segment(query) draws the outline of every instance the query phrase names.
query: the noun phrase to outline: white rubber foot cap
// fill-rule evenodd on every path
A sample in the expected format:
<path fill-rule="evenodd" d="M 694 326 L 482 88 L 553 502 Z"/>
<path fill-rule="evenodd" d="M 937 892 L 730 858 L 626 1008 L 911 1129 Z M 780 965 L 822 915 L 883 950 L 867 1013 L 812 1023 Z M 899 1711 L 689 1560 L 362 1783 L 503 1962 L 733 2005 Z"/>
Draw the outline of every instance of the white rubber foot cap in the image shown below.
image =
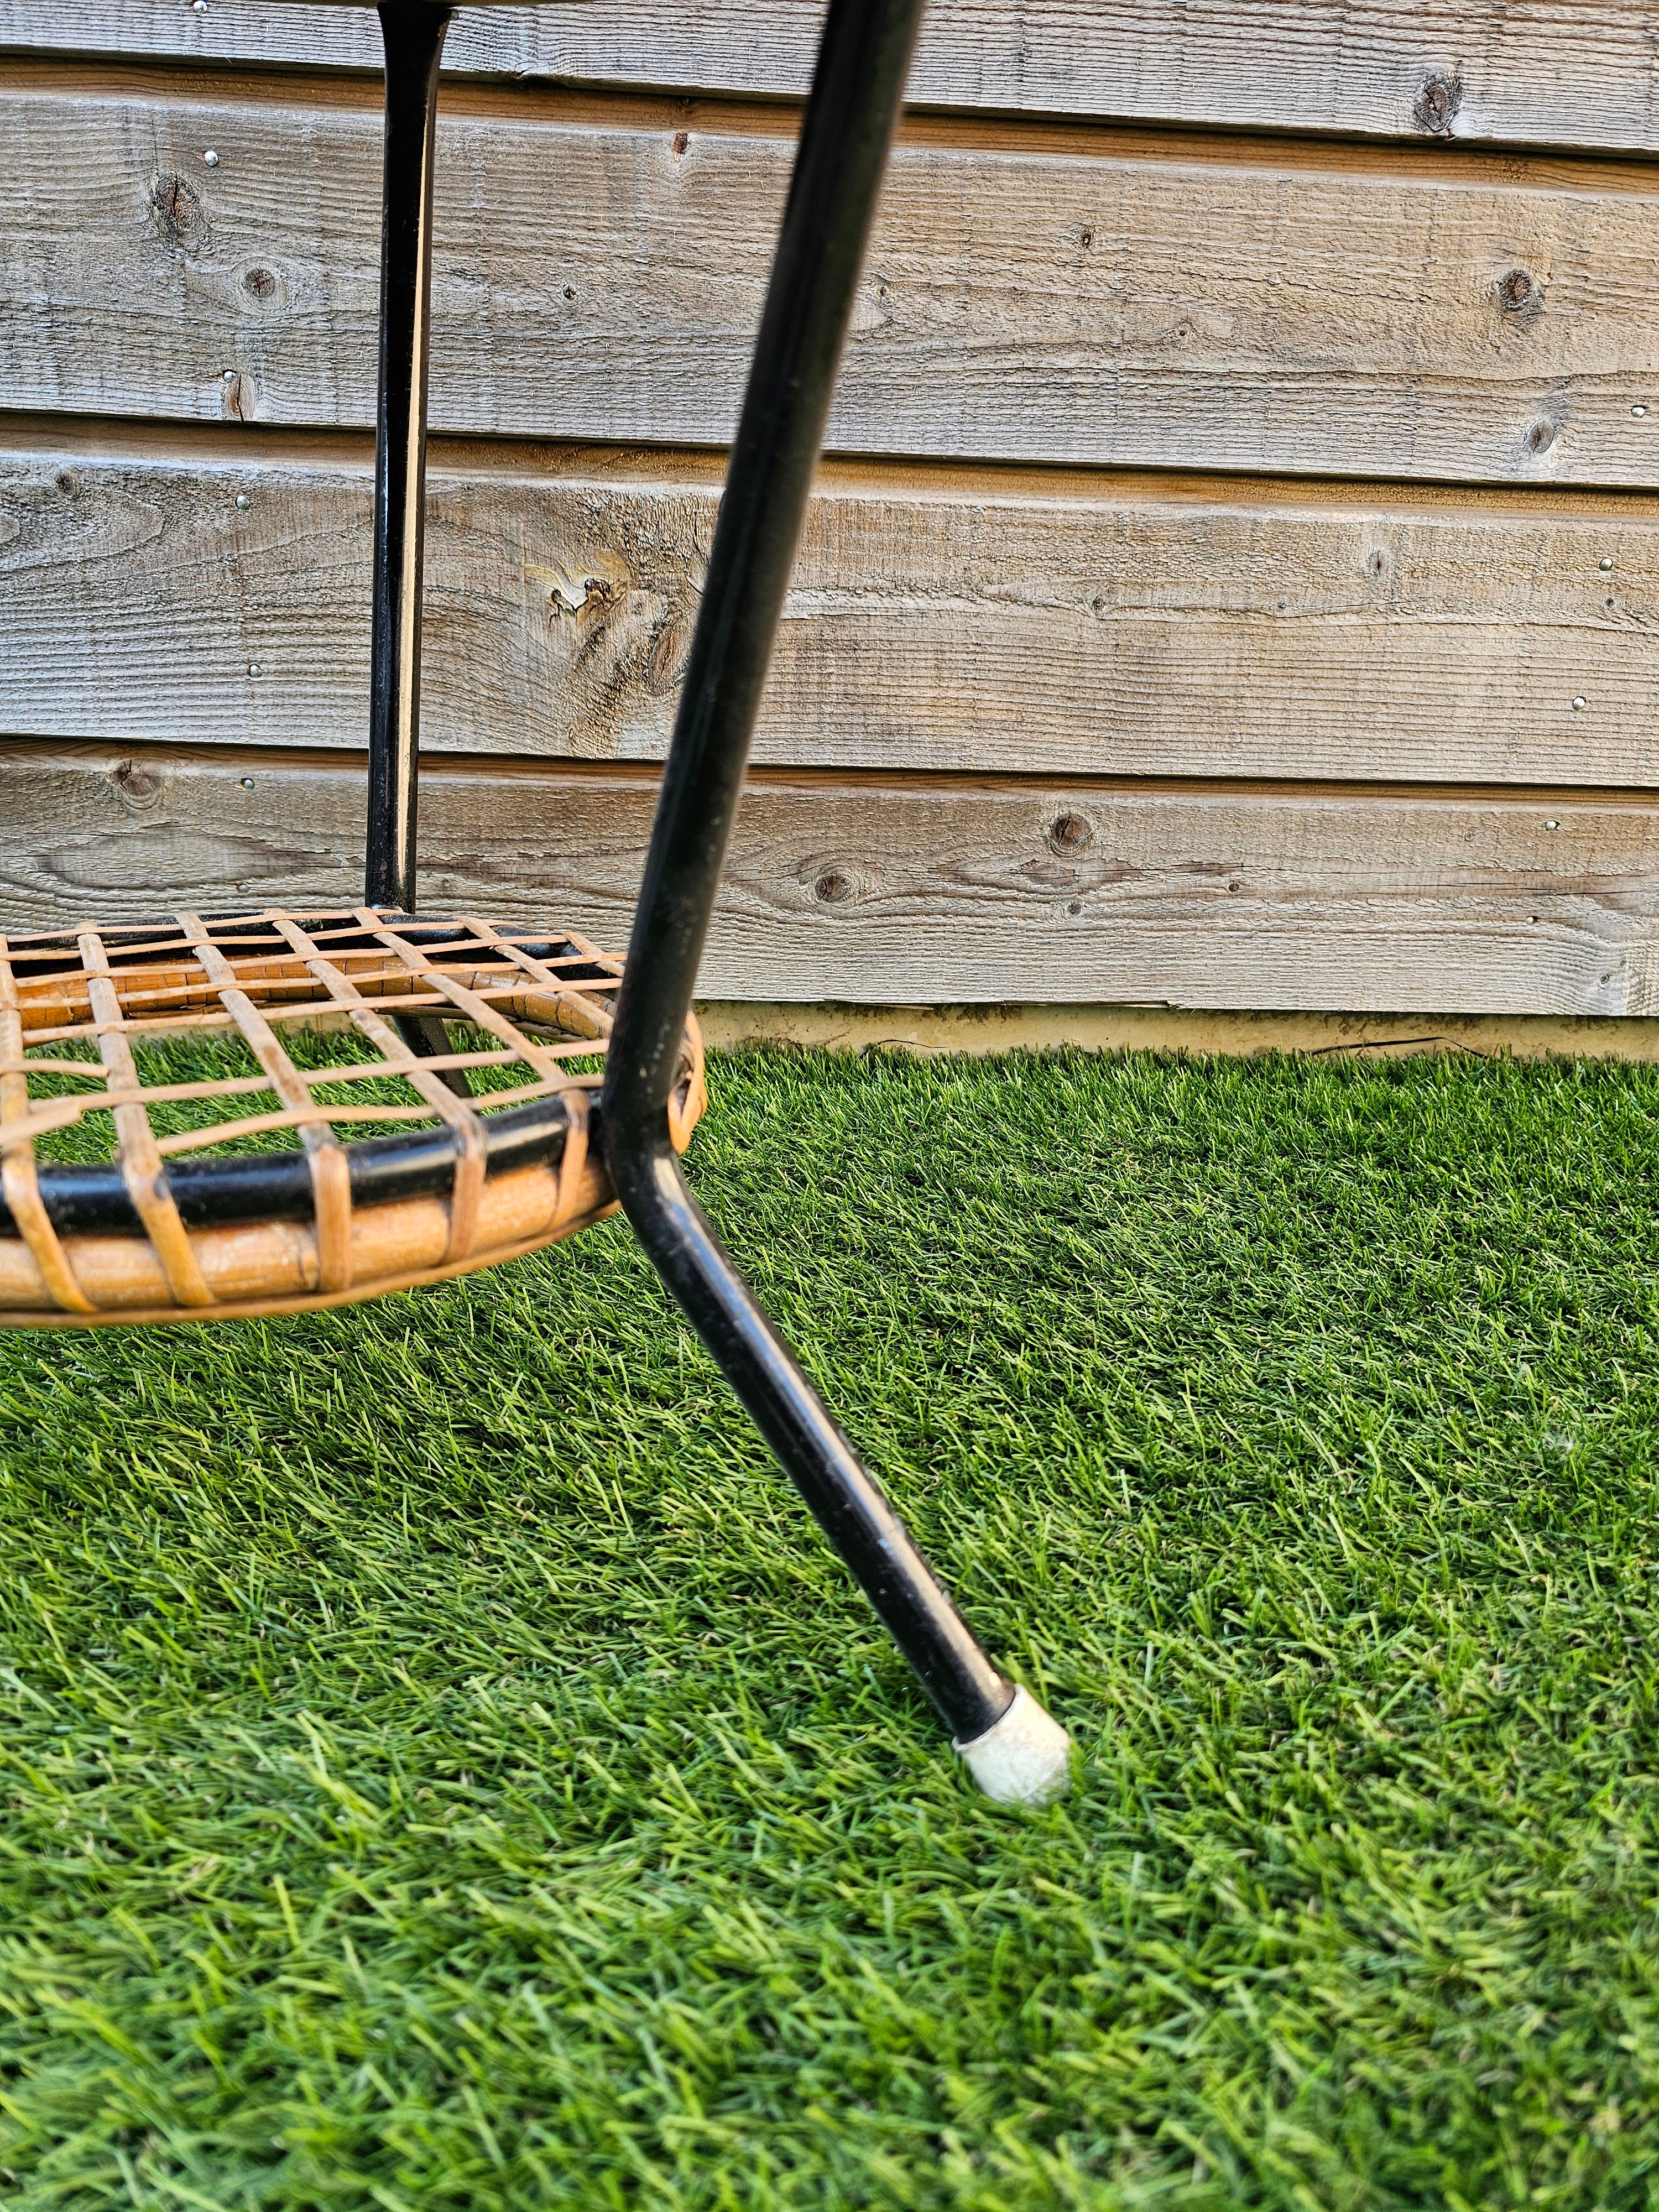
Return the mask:
<path fill-rule="evenodd" d="M 1016 1688 L 1013 1702 L 1000 1720 L 977 1739 L 954 1743 L 981 1790 L 994 1802 L 1006 1804 L 1040 1805 L 1062 1792 L 1068 1783 L 1071 1745 L 1068 1735 L 1022 1686 Z"/>

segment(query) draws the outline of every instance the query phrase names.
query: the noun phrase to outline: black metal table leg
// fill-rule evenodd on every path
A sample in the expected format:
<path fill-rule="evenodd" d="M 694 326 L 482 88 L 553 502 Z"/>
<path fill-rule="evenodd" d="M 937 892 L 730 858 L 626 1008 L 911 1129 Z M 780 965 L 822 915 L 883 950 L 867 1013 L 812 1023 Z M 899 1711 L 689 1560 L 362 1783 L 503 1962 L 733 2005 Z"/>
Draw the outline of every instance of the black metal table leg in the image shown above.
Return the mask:
<path fill-rule="evenodd" d="M 1064 1784 L 1068 1740 L 1033 1698 L 1000 1677 L 909 1541 L 896 1516 L 748 1291 L 685 1185 L 668 1133 L 668 1100 L 764 682 L 920 15 L 921 0 L 831 0 L 728 476 L 644 875 L 609 1054 L 601 1122 L 608 1164 L 617 1194 L 645 1248 L 908 1660 L 984 1788 L 1001 1800 L 1038 1800 Z"/>
<path fill-rule="evenodd" d="M 368 904 L 412 913 L 416 902 L 422 601 L 434 170 L 440 59 L 452 9 L 427 0 L 389 0 L 379 9 L 386 59 L 386 106 L 372 630 L 368 798 L 365 890 Z M 422 1058 L 439 1057 L 452 1049 L 445 1024 L 434 1014 L 395 1017 L 404 1042 Z M 465 1071 L 441 1071 L 444 1081 L 461 1096 L 471 1095 Z"/>

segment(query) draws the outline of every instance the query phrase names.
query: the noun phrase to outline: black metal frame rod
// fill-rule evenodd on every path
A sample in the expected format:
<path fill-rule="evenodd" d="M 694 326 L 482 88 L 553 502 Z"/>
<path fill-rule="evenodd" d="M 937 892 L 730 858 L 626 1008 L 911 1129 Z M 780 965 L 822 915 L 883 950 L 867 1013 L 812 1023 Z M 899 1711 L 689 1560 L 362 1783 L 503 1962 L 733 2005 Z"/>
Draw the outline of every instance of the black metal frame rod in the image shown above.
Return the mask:
<path fill-rule="evenodd" d="M 387 0 L 379 9 L 386 62 L 383 202 L 372 615 L 370 732 L 365 885 L 367 903 L 404 914 L 414 912 L 416 897 L 419 725 L 425 487 L 435 129 L 441 55 L 453 8 L 430 0 Z M 434 1015 L 394 1016 L 404 1042 L 421 1057 L 441 1058 L 451 1048 L 445 1023 Z M 465 1070 L 442 1070 L 441 1079 L 459 1096 L 471 1095 Z"/>
<path fill-rule="evenodd" d="M 894 1638 L 984 1784 L 996 1796 L 1042 1796 L 1064 1780 L 1066 1741 L 1061 1729 L 994 1668 L 918 1553 L 890 1506 L 750 1294 L 685 1183 L 668 1134 L 668 1103 L 763 690 L 921 13 L 921 0 L 831 0 L 720 514 L 616 1012 L 602 1109 L 602 1137 L 615 1189 L 646 1249 Z M 980 1742 L 1006 1738 L 1002 1769 Z"/>
<path fill-rule="evenodd" d="M 389 0 L 379 8 L 386 62 L 384 178 L 373 582 L 368 798 L 365 887 L 368 904 L 412 913 L 416 900 L 421 630 L 434 167 L 440 58 L 453 9 L 427 0 Z"/>

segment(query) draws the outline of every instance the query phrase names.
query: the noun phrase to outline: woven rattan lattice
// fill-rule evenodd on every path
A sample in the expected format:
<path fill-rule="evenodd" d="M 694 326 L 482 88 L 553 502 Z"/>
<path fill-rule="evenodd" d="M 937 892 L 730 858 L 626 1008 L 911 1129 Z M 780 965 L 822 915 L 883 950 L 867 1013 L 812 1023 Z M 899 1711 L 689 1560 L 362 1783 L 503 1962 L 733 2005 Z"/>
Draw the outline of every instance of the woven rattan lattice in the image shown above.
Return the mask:
<path fill-rule="evenodd" d="M 262 911 L 14 934 L 0 940 L 0 1323 L 66 1326 L 287 1314 L 429 1282 L 532 1251 L 618 1206 L 900 1646 L 984 1788 L 1004 1800 L 1042 1797 L 1064 1783 L 1067 1739 L 1039 1705 L 994 1668 L 741 1279 L 685 1184 L 678 1159 L 703 1104 L 703 1068 L 690 1001 L 918 19 L 921 0 L 831 0 L 714 543 L 625 964 L 565 928 L 517 929 L 419 913 L 416 890 L 423 498 L 436 106 L 447 5 L 386 0 L 385 174 L 364 906 L 338 911 Z"/>
<path fill-rule="evenodd" d="M 0 1139 L 4 1145 L 0 1249 L 0 1320 L 13 1325 L 198 1319 L 305 1310 L 441 1279 L 521 1255 L 584 1227 L 616 1205 L 604 1163 L 589 1145 L 590 1095 L 599 1091 L 622 964 L 575 935 L 549 940 L 477 920 L 398 921 L 366 908 L 318 915 L 273 911 L 0 939 Z M 682 1148 L 702 1106 L 702 1058 L 694 1022 L 688 1021 L 670 1113 L 674 1145 Z M 420 1055 L 404 1038 L 412 1019 L 465 1026 L 449 1051 Z M 79 1158 L 42 1161 L 70 1140 Z"/>

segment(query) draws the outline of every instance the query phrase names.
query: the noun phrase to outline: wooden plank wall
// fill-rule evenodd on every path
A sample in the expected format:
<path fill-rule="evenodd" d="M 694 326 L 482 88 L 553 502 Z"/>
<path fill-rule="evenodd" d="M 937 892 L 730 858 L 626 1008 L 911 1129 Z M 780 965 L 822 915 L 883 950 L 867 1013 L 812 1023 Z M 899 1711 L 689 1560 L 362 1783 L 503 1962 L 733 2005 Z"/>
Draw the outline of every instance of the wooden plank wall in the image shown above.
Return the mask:
<path fill-rule="evenodd" d="M 1659 637 L 1659 45 L 1632 0 L 934 0 L 866 275 L 702 988 L 745 1001 L 1147 1003 L 1205 1008 L 1597 1015 L 1659 1012 L 1659 760 L 1652 674 Z M 360 869 L 379 182 L 377 34 L 369 9 L 151 0 L 0 0 L 0 922 L 355 893 Z M 426 895 L 625 936 L 819 15 L 810 0 L 558 0 L 464 15 L 453 33 L 440 135 L 422 837 Z"/>

